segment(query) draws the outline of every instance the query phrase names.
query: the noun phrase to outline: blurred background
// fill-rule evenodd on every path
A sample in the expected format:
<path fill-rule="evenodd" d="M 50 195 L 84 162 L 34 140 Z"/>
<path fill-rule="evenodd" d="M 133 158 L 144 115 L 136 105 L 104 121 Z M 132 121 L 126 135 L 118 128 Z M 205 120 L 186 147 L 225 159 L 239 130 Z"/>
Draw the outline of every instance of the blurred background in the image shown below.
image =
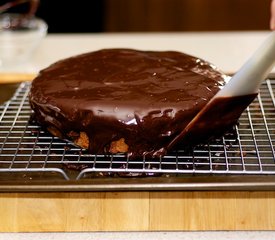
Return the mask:
<path fill-rule="evenodd" d="M 100 32 L 138 32 L 181 31 L 232 31 L 255 30 L 269 30 L 270 8 L 270 4 L 271 0 L 89 0 L 79 0 L 75 1 L 71 0 L 40 0 L 40 4 L 38 9 L 36 15 L 44 19 L 49 24 L 49 33 L 77 33 Z M 11 11 L 17 11 L 29 7 L 21 5 Z M 7 0 L 0 0 L 3 5 Z"/>

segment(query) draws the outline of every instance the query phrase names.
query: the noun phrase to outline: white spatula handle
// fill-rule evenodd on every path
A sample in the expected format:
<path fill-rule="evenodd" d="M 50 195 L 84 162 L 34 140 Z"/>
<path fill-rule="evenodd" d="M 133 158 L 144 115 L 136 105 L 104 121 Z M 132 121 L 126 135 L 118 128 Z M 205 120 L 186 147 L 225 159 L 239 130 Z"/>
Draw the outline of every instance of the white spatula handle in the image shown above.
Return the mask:
<path fill-rule="evenodd" d="M 261 82 L 265 79 L 272 69 L 275 63 L 275 31 L 273 31 L 264 42 L 257 50 L 252 56 L 241 68 L 230 80 L 223 89 L 218 92 L 215 97 L 225 97 L 246 95 L 250 94 L 257 93 L 260 86 Z"/>

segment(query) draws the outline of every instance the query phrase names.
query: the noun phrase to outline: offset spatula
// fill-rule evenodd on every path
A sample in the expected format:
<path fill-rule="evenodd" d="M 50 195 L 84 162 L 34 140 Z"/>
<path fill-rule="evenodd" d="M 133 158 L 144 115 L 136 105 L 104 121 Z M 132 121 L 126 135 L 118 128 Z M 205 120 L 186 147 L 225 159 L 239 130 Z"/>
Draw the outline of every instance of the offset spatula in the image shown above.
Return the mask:
<path fill-rule="evenodd" d="M 215 136 L 220 135 L 237 123 L 239 117 L 246 108 L 254 99 L 257 95 L 261 83 L 272 69 L 275 62 L 275 31 L 270 34 L 266 40 L 252 56 L 219 92 L 210 100 L 190 122 L 185 128 L 168 146 L 166 150 L 170 150 L 176 143 L 191 145 L 189 144 L 201 142 L 210 136 Z M 163 148 L 161 151 L 165 151 Z"/>

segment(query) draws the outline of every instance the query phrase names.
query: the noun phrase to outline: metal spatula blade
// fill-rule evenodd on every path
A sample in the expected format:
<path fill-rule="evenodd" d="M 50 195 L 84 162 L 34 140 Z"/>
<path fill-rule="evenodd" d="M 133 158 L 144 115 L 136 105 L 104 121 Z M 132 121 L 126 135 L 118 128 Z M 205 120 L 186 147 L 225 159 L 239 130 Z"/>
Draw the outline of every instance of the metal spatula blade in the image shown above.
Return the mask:
<path fill-rule="evenodd" d="M 229 81 L 200 111 L 174 140 L 168 145 L 167 149 L 161 149 L 160 152 L 169 150 L 178 143 L 190 145 L 191 144 L 201 142 L 210 136 L 215 136 L 223 134 L 227 130 L 235 124 L 242 113 L 246 108 L 254 99 L 257 95 L 261 83 L 272 69 L 275 62 L 275 31 L 273 31 L 264 42 L 252 56 Z"/>

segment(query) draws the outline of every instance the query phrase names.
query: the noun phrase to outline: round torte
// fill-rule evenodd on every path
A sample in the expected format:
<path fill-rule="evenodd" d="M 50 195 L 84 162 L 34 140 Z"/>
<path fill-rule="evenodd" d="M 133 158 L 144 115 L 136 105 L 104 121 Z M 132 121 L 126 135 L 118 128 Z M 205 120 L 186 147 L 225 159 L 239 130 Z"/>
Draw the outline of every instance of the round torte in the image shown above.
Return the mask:
<path fill-rule="evenodd" d="M 37 122 L 46 128 L 54 135 L 64 139 L 68 139 L 83 148 L 94 154 L 126 153 L 130 156 L 142 156 L 148 154 L 152 155 L 162 148 L 166 147 L 184 128 L 188 123 L 218 91 L 224 84 L 226 76 L 213 65 L 201 59 L 183 53 L 172 51 L 141 51 L 129 49 L 105 49 L 68 58 L 57 62 L 40 72 L 38 76 L 33 80 L 29 98 Z"/>

